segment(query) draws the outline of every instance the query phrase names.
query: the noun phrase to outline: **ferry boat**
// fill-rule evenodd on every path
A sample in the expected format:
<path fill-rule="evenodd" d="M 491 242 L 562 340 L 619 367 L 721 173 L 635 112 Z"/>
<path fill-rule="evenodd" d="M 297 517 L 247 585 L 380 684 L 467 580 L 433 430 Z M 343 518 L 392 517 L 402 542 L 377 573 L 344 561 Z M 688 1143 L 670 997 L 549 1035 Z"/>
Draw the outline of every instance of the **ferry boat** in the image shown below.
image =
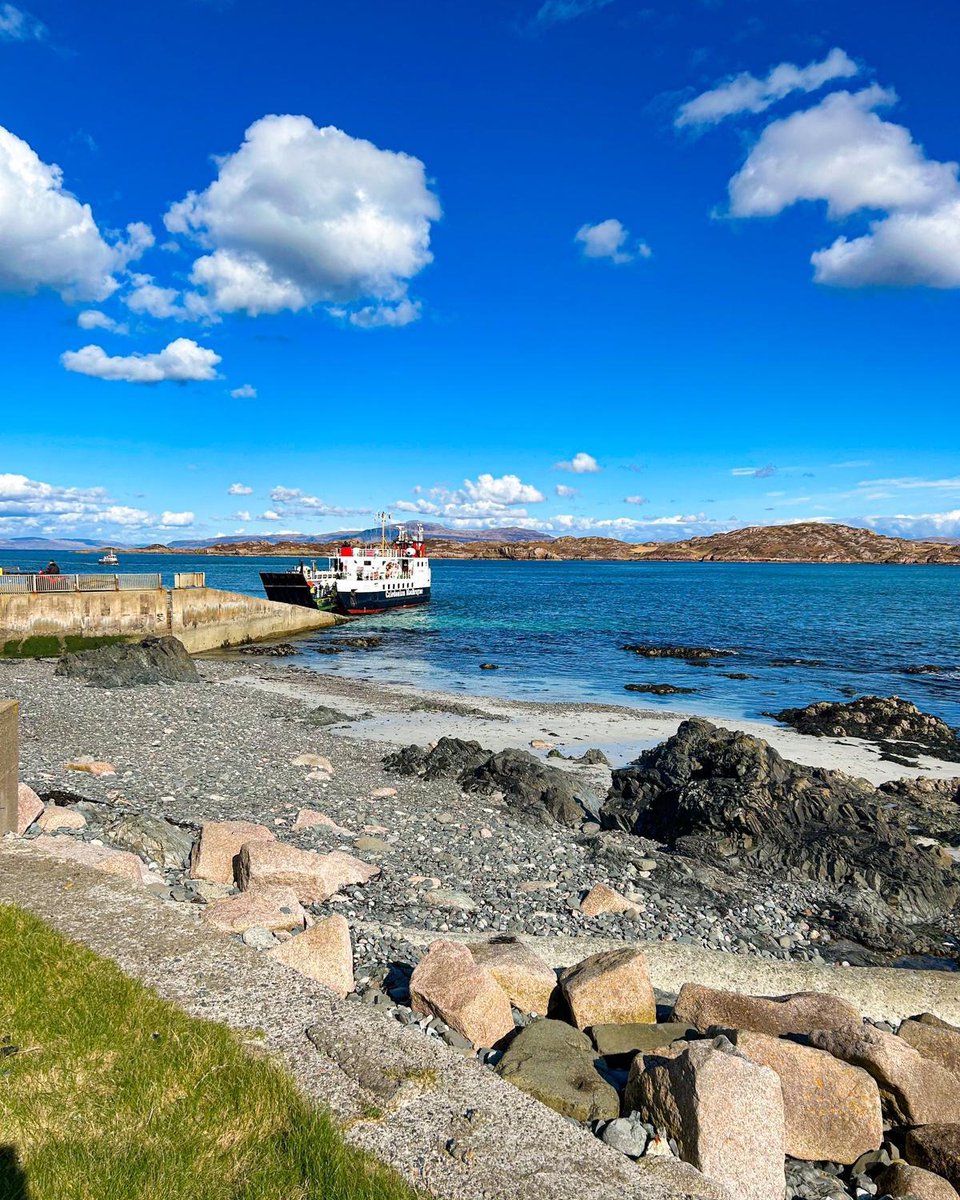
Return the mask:
<path fill-rule="evenodd" d="M 388 546 L 386 535 L 387 514 L 381 512 L 381 541 L 378 547 L 345 544 L 320 567 L 315 561 L 308 566 L 302 563 L 286 572 L 259 572 L 268 599 L 286 603 L 355 615 L 373 614 L 393 609 L 414 607 L 429 601 L 431 592 L 431 570 L 425 547 L 422 525 L 418 525 L 411 535 L 403 524 L 398 526 L 392 543 Z"/>
<path fill-rule="evenodd" d="M 106 553 L 97 560 L 100 565 L 109 565 L 114 566 L 119 564 L 119 560 L 114 550 L 109 548 Z"/>

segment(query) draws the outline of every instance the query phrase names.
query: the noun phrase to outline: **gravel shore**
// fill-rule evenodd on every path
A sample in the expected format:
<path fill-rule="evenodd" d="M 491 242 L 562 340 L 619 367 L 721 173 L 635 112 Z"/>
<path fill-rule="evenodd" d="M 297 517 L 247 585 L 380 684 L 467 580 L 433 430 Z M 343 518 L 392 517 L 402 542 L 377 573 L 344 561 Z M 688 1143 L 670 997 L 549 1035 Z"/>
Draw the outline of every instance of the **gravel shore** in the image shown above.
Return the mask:
<path fill-rule="evenodd" d="M 0 662 L 0 692 L 21 702 L 21 778 L 42 795 L 66 793 L 195 827 L 205 820 L 243 819 L 271 825 L 282 839 L 310 849 L 346 848 L 382 866 L 381 879 L 335 899 L 348 920 L 428 930 L 568 935 L 592 933 L 627 939 L 673 940 L 773 958 L 883 963 L 896 957 L 848 943 L 834 922 L 843 900 L 828 883 L 784 882 L 691 861 L 629 834 L 531 824 L 487 795 L 464 793 L 454 781 L 398 776 L 384 769 L 381 759 L 399 744 L 424 743 L 444 735 L 474 738 L 487 748 L 528 747 L 535 738 L 570 754 L 598 745 L 616 765 L 673 733 L 682 716 L 622 709 L 477 700 L 380 685 L 260 660 L 200 660 L 201 683 L 106 690 L 55 677 L 50 661 Z M 918 774 L 879 759 L 866 743 L 832 742 L 742 721 L 797 761 L 843 767 L 875 781 Z M 588 918 L 580 910 L 580 899 L 595 883 L 608 883 L 636 901 L 641 911 Z M 113 763 L 117 775 L 96 778 L 65 769 L 68 762 L 85 756 Z M 610 781 L 608 768 L 576 766 L 554 758 L 551 763 L 576 772 L 603 796 Z M 291 829 L 300 808 L 317 808 L 342 828 Z M 335 768 L 329 782 L 291 760 L 305 753 L 325 755 Z M 373 971 L 397 950 L 370 940 L 359 949 Z M 944 956 L 956 931 L 944 929 Z M 947 763 L 928 774 L 954 775 Z"/>

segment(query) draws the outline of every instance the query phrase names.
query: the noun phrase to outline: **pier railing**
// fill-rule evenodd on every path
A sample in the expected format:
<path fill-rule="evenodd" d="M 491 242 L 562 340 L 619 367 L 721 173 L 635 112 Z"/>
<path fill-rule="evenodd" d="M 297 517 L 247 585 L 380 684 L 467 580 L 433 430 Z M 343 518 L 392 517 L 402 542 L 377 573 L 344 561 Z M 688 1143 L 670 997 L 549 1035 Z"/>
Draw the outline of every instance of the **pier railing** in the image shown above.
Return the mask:
<path fill-rule="evenodd" d="M 140 574 L 64 574 L 54 575 L 32 574 L 0 574 L 0 594 L 68 593 L 73 592 L 110 592 L 134 590 L 155 590 L 162 587 L 161 573 L 144 573 Z"/>

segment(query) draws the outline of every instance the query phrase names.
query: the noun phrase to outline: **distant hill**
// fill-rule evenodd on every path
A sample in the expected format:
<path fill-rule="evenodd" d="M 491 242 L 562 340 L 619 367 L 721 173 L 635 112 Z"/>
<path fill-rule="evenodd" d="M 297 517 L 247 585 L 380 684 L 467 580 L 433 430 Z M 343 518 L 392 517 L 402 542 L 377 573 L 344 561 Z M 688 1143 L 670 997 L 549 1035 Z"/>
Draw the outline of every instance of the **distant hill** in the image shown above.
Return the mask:
<path fill-rule="evenodd" d="M 84 551 L 96 548 L 101 545 L 98 541 L 83 539 L 55 539 L 23 537 L 0 539 L 0 551 Z"/>
<path fill-rule="evenodd" d="M 361 530 L 337 530 L 318 533 L 286 533 L 278 535 L 230 535 L 213 539 L 177 540 L 169 543 L 170 548 L 188 550 L 241 545 L 297 546 L 355 542 L 380 542 L 381 530 L 379 525 Z M 424 535 L 429 541 L 442 540 L 456 543 L 481 541 L 514 542 L 551 540 L 549 534 L 515 527 L 505 527 L 486 530 L 455 530 L 436 523 L 423 523 Z M 399 522 L 394 520 L 387 525 L 388 538 L 399 524 L 406 524 L 409 529 L 417 525 L 415 521 Z"/>
<path fill-rule="evenodd" d="M 428 552 L 433 558 L 493 559 L 519 561 L 606 560 L 857 563 L 960 563 L 960 546 L 887 537 L 868 530 L 837 524 L 806 523 L 790 525 L 748 528 L 675 542 L 630 543 L 601 537 L 569 537 L 507 540 L 428 537 Z M 263 540 L 215 545 L 195 552 L 204 554 L 275 555 L 315 557 L 334 553 L 341 540 L 325 541 L 298 541 L 273 544 Z"/>

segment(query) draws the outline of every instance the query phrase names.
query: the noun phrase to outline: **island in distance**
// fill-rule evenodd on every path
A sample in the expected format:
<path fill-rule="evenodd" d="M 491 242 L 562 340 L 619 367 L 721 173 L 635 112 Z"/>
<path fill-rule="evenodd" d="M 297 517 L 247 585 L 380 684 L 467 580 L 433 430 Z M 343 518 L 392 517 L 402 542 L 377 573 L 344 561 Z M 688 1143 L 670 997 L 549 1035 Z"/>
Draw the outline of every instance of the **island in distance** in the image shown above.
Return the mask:
<path fill-rule="evenodd" d="M 561 561 L 568 560 L 618 560 L 752 562 L 933 564 L 960 565 L 960 544 L 890 537 L 847 525 L 809 522 L 788 525 L 758 526 L 671 542 L 630 543 L 603 537 L 551 537 L 529 530 L 453 531 L 440 526 L 425 527 L 431 558 Z M 344 539 L 369 540 L 378 530 L 272 539 L 220 541 L 211 545 L 153 545 L 142 549 L 160 553 L 188 553 L 263 557 L 271 555 L 314 557 L 332 554 Z"/>

